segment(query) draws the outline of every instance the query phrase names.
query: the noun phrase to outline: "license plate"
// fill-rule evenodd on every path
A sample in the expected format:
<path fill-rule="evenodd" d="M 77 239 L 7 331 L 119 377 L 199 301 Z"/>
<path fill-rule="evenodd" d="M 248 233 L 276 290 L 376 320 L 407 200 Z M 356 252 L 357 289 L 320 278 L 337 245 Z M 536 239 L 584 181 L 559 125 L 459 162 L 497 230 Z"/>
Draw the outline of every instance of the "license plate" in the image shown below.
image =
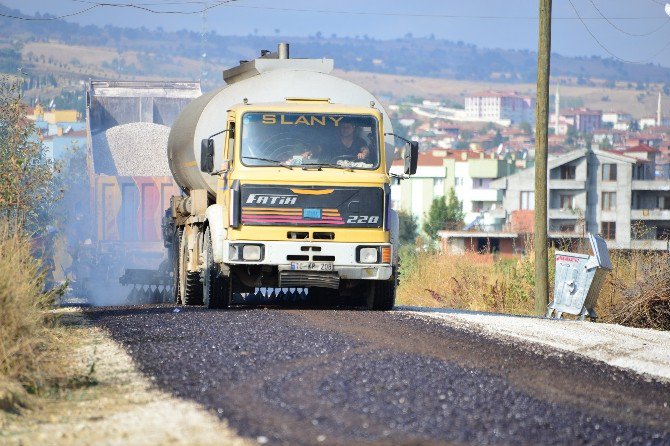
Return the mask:
<path fill-rule="evenodd" d="M 291 270 L 300 270 L 321 271 L 333 271 L 334 266 L 333 263 L 325 262 L 291 262 Z"/>

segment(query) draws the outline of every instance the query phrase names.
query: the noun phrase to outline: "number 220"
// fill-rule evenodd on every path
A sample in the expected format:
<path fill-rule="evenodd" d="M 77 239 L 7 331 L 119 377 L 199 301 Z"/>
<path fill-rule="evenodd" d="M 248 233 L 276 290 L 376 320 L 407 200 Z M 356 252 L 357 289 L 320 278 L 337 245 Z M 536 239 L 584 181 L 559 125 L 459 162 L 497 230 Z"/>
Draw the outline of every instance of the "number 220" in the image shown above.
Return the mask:
<path fill-rule="evenodd" d="M 359 216 L 349 216 L 347 222 L 349 224 L 364 224 L 368 223 L 370 224 L 374 224 L 378 222 L 379 218 L 378 216 L 370 216 L 363 215 Z"/>

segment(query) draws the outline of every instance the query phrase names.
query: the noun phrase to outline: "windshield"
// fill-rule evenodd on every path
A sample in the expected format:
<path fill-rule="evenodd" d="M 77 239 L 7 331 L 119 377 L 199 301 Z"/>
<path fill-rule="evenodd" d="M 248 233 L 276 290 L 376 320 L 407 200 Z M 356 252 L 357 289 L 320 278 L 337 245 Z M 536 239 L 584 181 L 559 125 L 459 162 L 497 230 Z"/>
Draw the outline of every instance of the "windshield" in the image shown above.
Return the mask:
<path fill-rule="evenodd" d="M 267 166 L 274 165 L 297 166 L 328 166 L 359 169 L 376 169 L 379 164 L 379 152 L 377 119 L 372 116 L 296 113 L 280 113 L 250 112 L 243 115 L 242 132 L 242 163 L 248 166 Z"/>

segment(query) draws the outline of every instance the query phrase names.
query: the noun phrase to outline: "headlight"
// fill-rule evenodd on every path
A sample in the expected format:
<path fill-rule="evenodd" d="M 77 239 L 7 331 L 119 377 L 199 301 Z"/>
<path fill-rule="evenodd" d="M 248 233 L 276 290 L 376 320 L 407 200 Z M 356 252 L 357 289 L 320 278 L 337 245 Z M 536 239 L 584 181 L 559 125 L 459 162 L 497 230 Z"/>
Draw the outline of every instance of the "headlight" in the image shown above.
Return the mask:
<path fill-rule="evenodd" d="M 360 249 L 359 254 L 359 263 L 377 263 L 378 259 L 378 249 L 373 247 L 365 247 Z"/>
<path fill-rule="evenodd" d="M 261 246 L 257 245 L 244 245 L 242 251 L 242 256 L 243 260 L 248 261 L 257 261 L 261 260 L 262 254 Z"/>
<path fill-rule="evenodd" d="M 231 244 L 229 247 L 229 259 L 233 261 L 261 261 L 264 256 L 264 250 L 263 245 L 251 244 Z"/>

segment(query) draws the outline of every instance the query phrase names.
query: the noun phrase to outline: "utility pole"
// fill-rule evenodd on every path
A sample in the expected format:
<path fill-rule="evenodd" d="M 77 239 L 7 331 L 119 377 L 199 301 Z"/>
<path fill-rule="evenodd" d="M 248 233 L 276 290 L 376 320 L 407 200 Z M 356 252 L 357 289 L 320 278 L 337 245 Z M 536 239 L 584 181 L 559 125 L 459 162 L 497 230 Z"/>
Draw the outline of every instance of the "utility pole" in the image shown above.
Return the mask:
<path fill-rule="evenodd" d="M 537 315 L 544 315 L 548 304 L 548 258 L 547 235 L 547 170 L 548 148 L 548 120 L 549 98 L 550 59 L 551 45 L 551 18 L 552 0 L 539 0 L 539 31 L 537 77 L 536 120 L 535 147 L 535 199 L 534 222 L 535 274 L 535 311 Z"/>
<path fill-rule="evenodd" d="M 207 15 L 209 8 L 209 1 L 204 1 L 199 3 L 202 5 L 202 10 L 201 14 L 202 18 L 201 31 L 200 65 L 200 76 L 201 86 L 207 82 L 208 72 L 206 71 L 207 43 Z"/>

